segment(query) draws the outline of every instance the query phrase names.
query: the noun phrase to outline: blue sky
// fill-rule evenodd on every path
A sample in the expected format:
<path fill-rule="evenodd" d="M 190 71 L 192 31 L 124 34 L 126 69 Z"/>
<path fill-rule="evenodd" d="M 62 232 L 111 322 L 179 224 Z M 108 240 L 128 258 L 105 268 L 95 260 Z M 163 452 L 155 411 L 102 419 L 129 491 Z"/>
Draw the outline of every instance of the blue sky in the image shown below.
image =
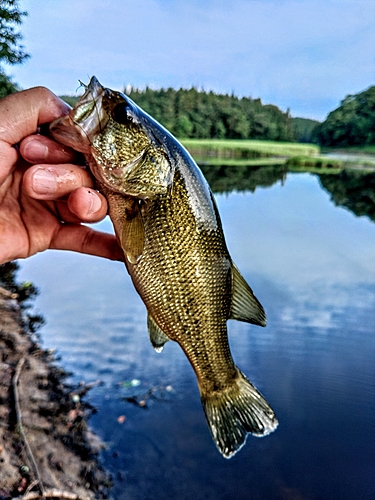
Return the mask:
<path fill-rule="evenodd" d="M 78 80 L 86 81 L 94 73 L 105 86 L 122 90 L 127 83 L 137 87 L 196 87 L 219 92 L 261 98 L 262 102 L 275 104 L 285 111 L 289 107 L 292 115 L 323 120 L 347 94 L 357 93 L 375 84 L 375 0 L 118 0 L 20 0 L 20 7 L 29 13 L 21 28 L 24 35 L 23 44 L 32 57 L 21 66 L 8 67 L 7 72 L 24 88 L 43 84 L 58 94 L 73 94 L 79 85 Z"/>

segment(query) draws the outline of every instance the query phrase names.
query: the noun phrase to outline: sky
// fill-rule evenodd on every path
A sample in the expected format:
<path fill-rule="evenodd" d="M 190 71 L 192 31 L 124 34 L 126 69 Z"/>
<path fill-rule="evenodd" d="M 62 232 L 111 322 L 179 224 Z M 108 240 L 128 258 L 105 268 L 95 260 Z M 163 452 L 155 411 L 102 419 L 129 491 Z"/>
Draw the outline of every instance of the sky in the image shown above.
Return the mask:
<path fill-rule="evenodd" d="M 20 28 L 24 36 L 23 42 L 25 49 L 31 56 L 23 65 L 6 67 L 6 71 L 23 89 L 43 84 L 59 95 L 76 93 L 80 80 L 86 82 L 94 74 L 105 87 L 121 90 L 128 84 L 139 88 L 195 87 L 209 91 L 261 99 L 263 103 L 275 105 L 294 116 L 323 120 L 349 94 L 356 94 L 375 84 L 375 0 L 85 0 L 19 0 L 20 8 L 29 12 Z"/>

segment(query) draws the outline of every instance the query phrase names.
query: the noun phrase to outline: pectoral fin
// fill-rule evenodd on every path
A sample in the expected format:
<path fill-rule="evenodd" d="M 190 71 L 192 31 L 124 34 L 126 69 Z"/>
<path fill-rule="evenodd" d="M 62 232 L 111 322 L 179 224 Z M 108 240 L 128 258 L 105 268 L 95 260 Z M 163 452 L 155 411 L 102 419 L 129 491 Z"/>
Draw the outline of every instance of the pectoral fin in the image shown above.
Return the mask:
<path fill-rule="evenodd" d="M 229 318 L 262 326 L 266 326 L 266 317 L 264 309 L 254 294 L 252 290 L 233 263 L 232 264 L 232 300 Z"/>
<path fill-rule="evenodd" d="M 162 351 L 165 343 L 170 340 L 168 336 L 161 330 L 149 314 L 147 321 L 150 341 L 154 349 L 158 352 Z"/>
<path fill-rule="evenodd" d="M 129 203 L 125 211 L 125 219 L 123 223 L 121 235 L 121 245 L 128 261 L 132 264 L 137 264 L 142 256 L 145 242 L 145 230 L 138 199 L 132 199 Z"/>

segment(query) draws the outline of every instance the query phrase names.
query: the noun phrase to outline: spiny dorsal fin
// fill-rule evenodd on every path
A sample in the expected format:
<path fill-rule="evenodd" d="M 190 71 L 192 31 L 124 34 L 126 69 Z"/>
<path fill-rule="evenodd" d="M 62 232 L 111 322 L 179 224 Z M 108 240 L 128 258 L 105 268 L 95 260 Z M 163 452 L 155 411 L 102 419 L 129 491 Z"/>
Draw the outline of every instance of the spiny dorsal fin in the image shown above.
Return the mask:
<path fill-rule="evenodd" d="M 121 236 L 121 245 L 128 261 L 132 264 L 137 264 L 142 256 L 145 240 L 145 232 L 144 225 L 138 200 L 134 198 L 129 202 L 129 206 L 126 207 L 124 220 L 122 222 L 123 224 Z"/>
<path fill-rule="evenodd" d="M 148 315 L 147 322 L 150 341 L 152 345 L 156 352 L 161 352 L 163 349 L 165 343 L 170 340 L 168 336 L 161 330 L 150 315 Z"/>
<path fill-rule="evenodd" d="M 262 326 L 266 326 L 266 316 L 263 307 L 255 296 L 252 290 L 233 263 L 232 264 L 232 300 L 229 318 Z"/>

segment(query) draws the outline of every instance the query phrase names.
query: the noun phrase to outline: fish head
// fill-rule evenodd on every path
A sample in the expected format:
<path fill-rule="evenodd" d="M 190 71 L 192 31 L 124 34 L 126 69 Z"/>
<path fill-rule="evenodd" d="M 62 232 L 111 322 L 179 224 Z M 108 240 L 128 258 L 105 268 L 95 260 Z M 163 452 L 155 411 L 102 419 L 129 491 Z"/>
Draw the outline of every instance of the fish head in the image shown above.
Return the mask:
<path fill-rule="evenodd" d="M 103 87 L 96 77 L 92 77 L 83 94 L 69 114 L 54 121 L 50 126 L 51 135 L 59 142 L 85 154 L 93 174 L 99 181 L 112 191 L 144 199 L 167 193 L 172 184 L 174 171 L 173 162 L 162 139 L 163 133 L 168 134 L 165 130 L 127 96 L 122 93 Z"/>

